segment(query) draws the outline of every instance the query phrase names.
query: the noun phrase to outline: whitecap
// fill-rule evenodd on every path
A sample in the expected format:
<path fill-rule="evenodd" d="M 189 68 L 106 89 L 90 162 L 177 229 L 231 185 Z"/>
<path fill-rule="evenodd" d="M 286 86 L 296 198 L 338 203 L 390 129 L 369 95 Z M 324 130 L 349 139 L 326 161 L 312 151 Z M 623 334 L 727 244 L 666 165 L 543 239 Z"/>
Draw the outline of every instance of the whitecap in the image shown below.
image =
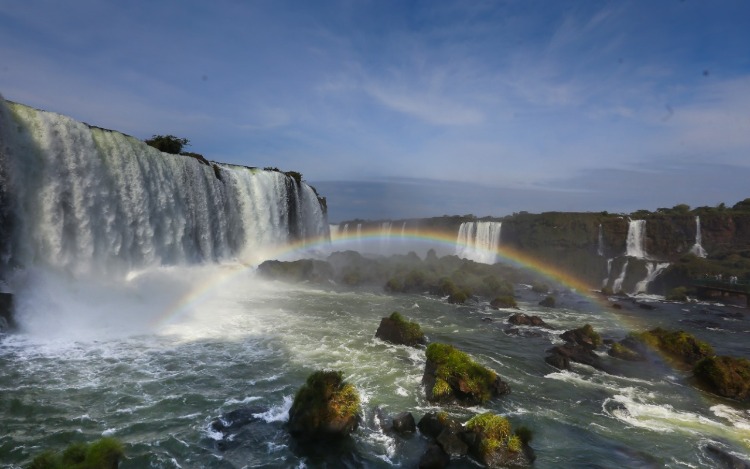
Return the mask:
<path fill-rule="evenodd" d="M 289 411 L 291 408 L 293 401 L 292 396 L 288 395 L 284 396 L 282 404 L 276 406 L 272 406 L 268 411 L 261 413 L 253 414 L 254 417 L 259 418 L 268 423 L 275 422 L 284 422 L 288 421 L 289 415 Z"/>

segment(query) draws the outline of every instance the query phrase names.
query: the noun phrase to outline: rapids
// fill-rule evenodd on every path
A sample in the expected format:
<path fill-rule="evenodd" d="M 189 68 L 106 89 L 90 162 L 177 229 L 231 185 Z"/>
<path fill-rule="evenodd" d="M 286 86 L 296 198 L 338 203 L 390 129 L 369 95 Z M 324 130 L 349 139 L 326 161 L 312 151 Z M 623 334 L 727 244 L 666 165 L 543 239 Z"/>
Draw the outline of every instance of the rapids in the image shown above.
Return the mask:
<path fill-rule="evenodd" d="M 623 376 L 611 375 L 577 364 L 571 372 L 553 369 L 543 362 L 545 349 L 559 342 L 560 331 L 589 323 L 606 337 L 622 338 L 628 330 L 676 324 L 713 344 L 718 352 L 749 357 L 750 347 L 744 339 L 750 324 L 741 309 L 708 304 L 670 304 L 649 296 L 638 299 L 656 306 L 659 315 L 625 303 L 617 315 L 575 292 L 562 293 L 556 310 L 536 306 L 540 298 L 525 285 L 516 286 L 521 311 L 542 316 L 556 331 L 522 328 L 522 336 L 503 333 L 506 318 L 516 310 L 491 310 L 485 302 L 456 307 L 439 298 L 422 295 L 386 295 L 373 290 L 341 291 L 262 281 L 240 263 L 198 267 L 169 267 L 133 272 L 118 284 L 92 278 L 83 283 L 46 273 L 19 290 L 19 333 L 0 338 L 0 403 L 3 431 L 0 435 L 0 468 L 21 467 L 45 448 L 61 449 L 72 441 L 90 441 L 107 434 L 124 441 L 127 457 L 121 468 L 254 467 L 414 467 L 426 443 L 421 436 L 397 438 L 379 428 L 380 415 L 411 411 L 417 419 L 435 407 L 426 402 L 421 384 L 425 351 L 386 344 L 373 337 L 380 319 L 395 310 L 420 323 L 431 341 L 451 342 L 497 372 L 512 385 L 512 394 L 475 408 L 447 407 L 447 411 L 460 419 L 489 410 L 506 415 L 514 425 L 526 425 L 534 431 L 535 467 L 714 467 L 705 447 L 711 443 L 746 458 L 750 445 L 750 412 L 691 387 L 687 375 L 657 362 L 648 365 L 616 362 Z M 319 368 L 340 369 L 362 394 L 363 421 L 350 446 L 331 454 L 309 454 L 298 448 L 283 429 L 292 397 L 309 373 Z M 211 422 L 227 412 L 250 405 L 259 407 L 258 420 L 225 435 L 211 429 Z M 711 319 L 713 327 L 702 327 L 698 321 Z M 464 459 L 451 467 L 474 466 Z"/>

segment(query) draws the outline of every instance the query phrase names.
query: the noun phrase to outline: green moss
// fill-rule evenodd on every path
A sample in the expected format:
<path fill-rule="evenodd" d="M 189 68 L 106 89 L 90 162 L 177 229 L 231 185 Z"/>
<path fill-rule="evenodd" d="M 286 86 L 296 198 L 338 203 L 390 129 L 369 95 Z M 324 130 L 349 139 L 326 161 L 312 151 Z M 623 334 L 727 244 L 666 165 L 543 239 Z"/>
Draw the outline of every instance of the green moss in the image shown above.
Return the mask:
<path fill-rule="evenodd" d="M 479 402 L 485 402 L 492 397 L 491 388 L 497 378 L 496 373 L 476 363 L 465 353 L 449 345 L 440 343 L 432 343 L 427 348 L 426 352 L 427 360 L 433 362 L 436 366 L 436 383 L 441 380 L 448 384 L 452 390 L 461 389 L 461 392 L 468 394 Z M 434 399 L 440 399 L 437 395 Z"/>
<path fill-rule="evenodd" d="M 514 452 L 520 452 L 522 449 L 522 442 L 520 438 L 516 435 L 512 435 L 508 440 L 507 443 L 507 447 L 509 451 Z"/>
<path fill-rule="evenodd" d="M 744 358 L 740 358 L 725 356 L 715 356 L 705 358 L 697 363 L 693 370 L 695 377 L 704 385 L 714 392 L 725 397 L 741 400 L 746 400 L 750 399 L 750 360 Z"/>
<path fill-rule="evenodd" d="M 667 294 L 666 299 L 668 301 L 686 302 L 688 300 L 687 295 L 687 287 L 677 287 L 673 289 Z"/>
<path fill-rule="evenodd" d="M 630 334 L 631 337 L 672 357 L 688 364 L 694 364 L 701 359 L 707 357 L 714 355 L 713 348 L 707 343 L 697 339 L 692 335 L 683 331 L 670 331 L 660 328 L 656 328 L 650 331 Z"/>
<path fill-rule="evenodd" d="M 354 386 L 344 381 L 342 371 L 316 371 L 307 378 L 306 382 L 297 392 L 290 412 L 295 414 L 307 409 L 314 415 L 313 420 L 321 422 L 335 418 L 344 418 L 356 415 L 358 411 L 360 400 L 359 395 Z"/>
<path fill-rule="evenodd" d="M 432 392 L 433 398 L 437 400 L 441 400 L 449 397 L 452 393 L 452 389 L 450 385 L 444 379 L 437 378 L 433 387 Z"/>
<path fill-rule="evenodd" d="M 602 344 L 602 339 L 600 335 L 596 332 L 590 324 L 586 324 L 581 328 L 579 329 L 582 334 L 589 338 L 594 346 L 597 347 Z"/>
<path fill-rule="evenodd" d="M 459 291 L 450 295 L 448 299 L 448 302 L 452 304 L 461 304 L 465 303 L 469 296 L 463 291 Z"/>
<path fill-rule="evenodd" d="M 415 322 L 406 320 L 399 312 L 394 312 L 390 315 L 390 319 L 396 323 L 406 341 L 418 341 L 424 339 L 424 334 L 419 324 Z"/>
<path fill-rule="evenodd" d="M 500 440 L 506 440 L 511 434 L 511 426 L 509 421 L 503 417 L 489 412 L 473 416 L 466 424 L 466 427 L 470 430 L 476 431 L 482 433 L 485 437 Z"/>
<path fill-rule="evenodd" d="M 612 343 L 610 354 L 612 356 L 624 359 L 633 361 L 640 360 L 641 356 L 636 352 L 618 342 Z"/>
<path fill-rule="evenodd" d="M 501 296 L 494 298 L 491 302 L 491 306 L 498 308 L 517 308 L 517 302 L 513 296 L 505 295 L 507 296 Z"/>
<path fill-rule="evenodd" d="M 102 438 L 89 445 L 82 443 L 73 443 L 60 454 L 47 451 L 36 457 L 28 467 L 30 469 L 117 469 L 120 460 L 124 455 L 123 445 L 117 440 L 112 438 Z"/>

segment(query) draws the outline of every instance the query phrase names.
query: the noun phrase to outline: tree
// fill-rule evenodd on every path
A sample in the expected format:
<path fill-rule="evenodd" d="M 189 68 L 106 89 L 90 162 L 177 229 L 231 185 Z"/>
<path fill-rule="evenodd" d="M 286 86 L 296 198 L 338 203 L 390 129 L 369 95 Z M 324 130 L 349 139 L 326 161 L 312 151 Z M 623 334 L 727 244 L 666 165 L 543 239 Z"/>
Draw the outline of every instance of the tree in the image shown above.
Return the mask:
<path fill-rule="evenodd" d="M 179 138 L 172 135 L 154 135 L 149 139 L 145 140 L 146 144 L 166 153 L 174 154 L 178 154 L 182 151 L 183 147 L 190 145 L 189 140 L 185 138 Z"/>

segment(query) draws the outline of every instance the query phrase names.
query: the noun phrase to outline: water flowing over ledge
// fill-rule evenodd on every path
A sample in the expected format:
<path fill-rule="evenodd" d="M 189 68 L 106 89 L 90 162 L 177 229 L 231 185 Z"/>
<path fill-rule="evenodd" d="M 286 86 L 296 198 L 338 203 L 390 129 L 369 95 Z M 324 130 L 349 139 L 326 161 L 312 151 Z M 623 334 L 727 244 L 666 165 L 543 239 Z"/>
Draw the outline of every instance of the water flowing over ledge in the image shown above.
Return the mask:
<path fill-rule="evenodd" d="M 0 253 L 0 267 L 48 266 L 76 273 L 122 271 L 150 266 L 192 264 L 235 259 L 252 262 L 262 261 L 264 252 L 290 242 L 329 236 L 327 218 L 315 190 L 283 173 L 202 161 L 190 157 L 163 153 L 130 136 L 88 125 L 64 116 L 5 101 L 0 98 Z"/>

